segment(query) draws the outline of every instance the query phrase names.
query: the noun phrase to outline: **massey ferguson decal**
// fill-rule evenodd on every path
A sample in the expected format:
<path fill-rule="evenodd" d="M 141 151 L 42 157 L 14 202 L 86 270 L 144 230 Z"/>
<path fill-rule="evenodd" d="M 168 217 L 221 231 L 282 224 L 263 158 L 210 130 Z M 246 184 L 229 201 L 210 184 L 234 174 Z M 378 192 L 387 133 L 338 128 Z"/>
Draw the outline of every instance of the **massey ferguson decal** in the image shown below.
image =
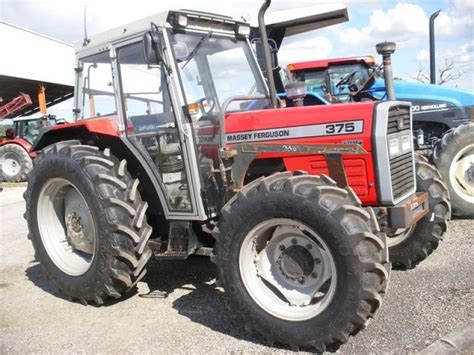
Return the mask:
<path fill-rule="evenodd" d="M 279 140 L 301 138 L 324 136 L 347 134 L 363 133 L 363 120 L 355 120 L 353 121 L 349 121 L 329 123 L 291 127 L 242 132 L 226 134 L 227 143 L 255 142 L 264 141 Z"/>

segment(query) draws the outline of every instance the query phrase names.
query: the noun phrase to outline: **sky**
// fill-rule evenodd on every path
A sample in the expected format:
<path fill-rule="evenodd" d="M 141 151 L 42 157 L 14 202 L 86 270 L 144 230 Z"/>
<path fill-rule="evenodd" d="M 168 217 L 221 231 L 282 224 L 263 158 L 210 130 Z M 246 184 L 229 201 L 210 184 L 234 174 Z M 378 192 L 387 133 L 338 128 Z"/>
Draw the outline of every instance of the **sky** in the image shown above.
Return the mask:
<path fill-rule="evenodd" d="M 394 76 L 411 81 L 421 67 L 428 75 L 429 63 L 428 21 L 431 14 L 440 8 L 441 12 L 436 21 L 436 47 L 438 68 L 443 67 L 445 60 L 454 62 L 455 72 L 462 74 L 458 80 L 445 84 L 474 92 L 474 0 L 348 0 L 344 1 L 312 0 L 273 0 L 269 12 L 338 2 L 347 5 L 349 16 L 348 22 L 290 37 L 285 40 L 280 51 L 280 64 L 307 60 L 358 55 L 376 55 L 375 46 L 380 41 L 395 41 L 398 49 L 393 56 Z M 181 0 L 160 0 L 156 1 L 142 0 L 0 0 L 0 19 L 72 44 L 82 41 L 84 35 L 83 24 L 84 5 L 87 5 L 87 27 L 89 36 L 165 10 L 184 8 L 230 15 L 235 18 L 256 19 L 261 0 L 224 1 L 206 0 L 191 1 Z"/>

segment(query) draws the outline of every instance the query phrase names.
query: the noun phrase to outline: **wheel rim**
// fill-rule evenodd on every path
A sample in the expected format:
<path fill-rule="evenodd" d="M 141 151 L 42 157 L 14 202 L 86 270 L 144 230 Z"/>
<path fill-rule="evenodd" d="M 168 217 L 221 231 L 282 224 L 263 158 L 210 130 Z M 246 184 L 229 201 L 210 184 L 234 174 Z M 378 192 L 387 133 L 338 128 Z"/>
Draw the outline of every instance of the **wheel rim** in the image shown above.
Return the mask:
<path fill-rule="evenodd" d="M 16 155 L 12 153 L 5 153 L 2 157 L 1 159 L 2 169 L 3 174 L 7 176 L 14 176 L 18 174 L 21 170 L 21 165 Z"/>
<path fill-rule="evenodd" d="M 334 259 L 326 244 L 314 230 L 299 222 L 287 219 L 271 219 L 259 224 L 248 233 L 243 241 L 239 256 L 240 273 L 246 289 L 255 302 L 265 311 L 278 318 L 290 321 L 302 321 L 315 317 L 327 308 L 334 296 L 337 282 L 337 275 Z"/>
<path fill-rule="evenodd" d="M 454 158 L 450 166 L 449 175 L 451 185 L 456 193 L 465 200 L 474 203 L 474 144 L 470 144 L 459 151 Z"/>
<path fill-rule="evenodd" d="M 58 268 L 65 273 L 72 276 L 79 276 L 85 273 L 91 266 L 95 254 L 97 235 L 93 218 L 88 205 L 79 190 L 70 182 L 61 178 L 52 178 L 44 185 L 39 196 L 37 210 L 37 219 L 40 236 L 46 251 L 51 259 Z"/>
<path fill-rule="evenodd" d="M 404 228 L 392 230 L 387 231 L 387 243 L 388 247 L 393 247 L 400 244 L 410 237 L 412 233 L 415 226 L 413 225 L 408 228 Z"/>

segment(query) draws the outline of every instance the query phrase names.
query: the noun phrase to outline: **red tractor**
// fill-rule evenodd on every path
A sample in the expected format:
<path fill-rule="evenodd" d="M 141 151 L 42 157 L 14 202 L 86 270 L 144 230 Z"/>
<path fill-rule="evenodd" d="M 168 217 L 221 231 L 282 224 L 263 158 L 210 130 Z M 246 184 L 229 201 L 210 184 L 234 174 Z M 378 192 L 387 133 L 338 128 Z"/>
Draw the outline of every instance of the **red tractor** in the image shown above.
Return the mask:
<path fill-rule="evenodd" d="M 298 347 L 311 347 L 320 351 L 347 342 L 349 337 L 362 330 L 380 307 L 387 288 L 390 270 L 386 237 L 380 227 L 413 228 L 422 220 L 439 238 L 446 230 L 450 207 L 444 187 L 439 181 L 435 170 L 426 169 L 423 177 L 431 192 L 418 191 L 411 135 L 410 105 L 402 102 L 372 102 L 337 106 L 280 108 L 271 78 L 268 87 L 248 40 L 250 25 L 225 16 L 188 10 L 168 11 L 91 38 L 77 48 L 75 122 L 44 129 L 31 149 L 39 153 L 25 194 L 27 222 L 36 257 L 52 283 L 72 300 L 98 304 L 123 297 L 145 274 L 147 261 L 153 256 L 160 259 L 184 259 L 193 254 L 209 256 L 216 264 L 220 281 L 233 307 L 250 327 L 271 341 Z M 263 16 L 271 1 L 266 0 L 259 13 L 263 43 L 267 42 Z M 401 146 L 393 153 L 386 139 L 393 133 Z M 270 49 L 265 48 L 266 65 L 270 68 Z"/>
<path fill-rule="evenodd" d="M 48 115 L 37 118 L 26 117 L 13 119 L 14 127 L 7 130 L 5 138 L 0 141 L 0 181 L 11 182 L 19 182 L 26 181 L 27 177 L 33 166 L 32 159 L 36 157 L 36 152 L 30 150 L 41 129 L 57 123 L 55 116 Z"/>

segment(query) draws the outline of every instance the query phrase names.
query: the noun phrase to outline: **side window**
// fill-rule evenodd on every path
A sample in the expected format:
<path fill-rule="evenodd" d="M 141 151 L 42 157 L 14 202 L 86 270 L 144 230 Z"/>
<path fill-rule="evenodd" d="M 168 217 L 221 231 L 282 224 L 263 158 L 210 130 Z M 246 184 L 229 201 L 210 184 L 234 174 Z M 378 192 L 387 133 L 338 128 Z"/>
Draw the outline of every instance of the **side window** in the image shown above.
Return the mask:
<path fill-rule="evenodd" d="M 95 117 L 117 115 L 116 105 L 113 86 L 113 82 L 111 62 L 109 52 L 104 52 L 82 59 L 83 73 L 83 82 L 81 118 L 84 119 Z"/>

